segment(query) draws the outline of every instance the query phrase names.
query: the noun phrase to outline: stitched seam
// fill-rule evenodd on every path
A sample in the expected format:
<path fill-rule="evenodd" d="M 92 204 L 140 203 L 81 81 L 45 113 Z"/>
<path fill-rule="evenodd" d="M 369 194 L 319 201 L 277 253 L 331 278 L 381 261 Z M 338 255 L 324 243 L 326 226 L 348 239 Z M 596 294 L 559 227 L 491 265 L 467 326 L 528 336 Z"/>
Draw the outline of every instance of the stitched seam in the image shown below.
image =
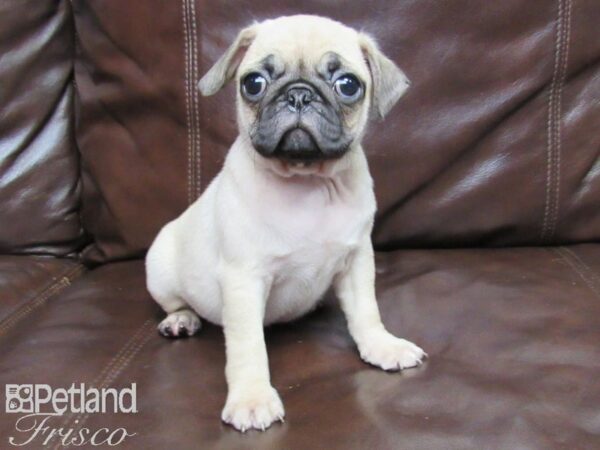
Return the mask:
<path fill-rule="evenodd" d="M 578 261 L 581 266 L 587 271 L 589 275 L 594 281 L 600 285 L 600 278 L 588 264 L 584 262 L 579 255 L 571 249 L 565 248 L 565 252 L 566 251 L 572 255 L 574 259 Z"/>
<path fill-rule="evenodd" d="M 564 7 L 564 22 L 562 28 L 563 33 L 562 44 L 562 58 L 558 84 L 558 91 L 555 106 L 555 137 L 554 141 L 555 147 L 555 174 L 554 178 L 555 182 L 555 196 L 553 204 L 554 208 L 550 221 L 550 237 L 553 237 L 556 231 L 560 202 L 561 158 L 561 121 L 562 99 L 562 93 L 566 77 L 571 29 L 571 0 L 566 0 L 566 7 Z"/>
<path fill-rule="evenodd" d="M 129 350 L 132 346 L 139 338 L 145 328 L 151 321 L 147 319 L 138 329 L 120 350 L 116 353 L 114 357 L 110 359 L 108 363 L 92 381 L 90 386 L 94 387 L 98 385 L 103 377 L 117 364 L 118 364 L 123 360 L 124 356 Z M 67 425 L 71 420 L 74 416 L 73 414 L 67 414 L 62 424 L 63 427 Z M 79 417 L 82 414 L 78 413 Z M 73 419 L 76 420 L 76 417 Z"/>
<path fill-rule="evenodd" d="M 190 130 L 192 138 L 190 153 L 191 174 L 190 187 L 190 204 L 195 200 L 196 184 L 197 175 L 196 174 L 197 167 L 196 160 L 196 123 L 194 103 L 193 80 L 193 61 L 195 49 L 194 45 L 194 41 L 192 33 L 192 15 L 190 2 L 193 0 L 186 0 L 186 14 L 188 34 L 188 67 L 189 75 L 188 84 L 190 107 Z"/>
<path fill-rule="evenodd" d="M 554 100 L 549 112 L 551 119 L 551 129 L 550 127 L 551 139 L 550 155 L 551 161 L 551 172 L 549 194 L 549 210 L 546 233 L 546 239 L 550 240 L 552 236 L 552 219 L 554 216 L 555 203 L 554 203 L 556 187 L 556 154 L 557 144 L 556 140 L 557 136 L 557 106 L 560 101 L 560 97 L 558 93 L 560 89 L 560 72 L 563 40 L 564 34 L 564 0 L 559 0 L 559 17 L 557 25 L 557 42 L 558 54 L 555 60 L 555 70 L 554 74 L 555 78 Z"/>
<path fill-rule="evenodd" d="M 575 252 L 569 248 L 563 247 L 563 251 L 569 254 L 572 258 L 587 274 L 592 283 L 597 284 L 595 285 L 600 286 L 600 278 L 588 264 Z"/>
<path fill-rule="evenodd" d="M 192 44 L 192 76 L 191 91 L 193 100 L 194 112 L 193 124 L 195 132 L 195 143 L 194 153 L 195 159 L 194 163 L 195 177 L 194 183 L 195 189 L 194 196 L 194 200 L 200 195 L 201 187 L 201 161 L 200 128 L 199 121 L 200 117 L 199 110 L 199 97 L 196 85 L 198 78 L 198 40 L 195 0 L 191 0 L 191 14 L 192 34 L 191 38 Z"/>
<path fill-rule="evenodd" d="M 23 319 L 47 302 L 49 298 L 71 285 L 71 283 L 83 273 L 86 271 L 85 267 L 81 265 L 77 265 L 76 267 L 67 269 L 59 276 L 61 278 L 46 288 L 35 297 L 17 310 L 0 323 L 0 337 L 1 337 Z"/>
<path fill-rule="evenodd" d="M 154 333 L 154 327 L 152 327 L 152 333 L 147 332 L 145 337 L 134 347 L 131 350 L 122 362 L 118 365 L 108 374 L 103 382 L 99 385 L 99 389 L 107 387 L 116 380 L 118 376 L 122 373 L 153 335 Z M 87 421 L 91 413 L 87 413 L 79 419 L 74 419 L 79 430 Z"/>
<path fill-rule="evenodd" d="M 154 334 L 153 320 L 149 319 L 144 322 L 127 342 L 94 379 L 89 386 L 99 389 L 107 387 L 118 377 Z M 75 434 L 80 429 L 89 417 L 89 413 L 80 412 L 76 415 L 68 414 L 62 424 L 63 429 L 76 427 L 72 434 Z M 59 439 L 53 449 L 67 448 L 70 446 L 63 446 Z"/>
<path fill-rule="evenodd" d="M 186 116 L 187 146 L 187 194 L 188 204 L 192 204 L 192 190 L 193 176 L 192 172 L 193 168 L 192 160 L 193 138 L 193 134 L 191 128 L 191 106 L 189 90 L 189 80 L 190 76 L 189 71 L 189 53 L 187 15 L 187 0 L 182 0 L 182 12 L 184 51 L 184 64 L 185 80 L 184 84 L 185 90 Z"/>
<path fill-rule="evenodd" d="M 546 178 L 545 203 L 542 229 L 540 238 L 543 242 L 548 238 L 550 229 L 550 217 L 552 216 L 553 210 L 554 171 L 553 167 L 554 163 L 554 150 L 555 144 L 554 140 L 555 136 L 554 130 L 555 124 L 555 111 L 556 95 L 558 84 L 560 61 L 560 57 L 562 46 L 563 0 L 558 0 L 558 17 L 556 21 L 556 32 L 553 73 L 549 92 L 548 105 L 547 132 Z"/>
<path fill-rule="evenodd" d="M 588 287 L 596 296 L 600 298 L 600 289 L 595 285 L 593 281 L 589 279 L 579 265 L 578 265 L 576 260 L 570 257 L 567 249 L 563 247 L 553 249 L 553 251 L 559 255 L 571 268 L 574 272 L 578 274 Z M 581 261 L 578 257 L 577 259 Z"/>

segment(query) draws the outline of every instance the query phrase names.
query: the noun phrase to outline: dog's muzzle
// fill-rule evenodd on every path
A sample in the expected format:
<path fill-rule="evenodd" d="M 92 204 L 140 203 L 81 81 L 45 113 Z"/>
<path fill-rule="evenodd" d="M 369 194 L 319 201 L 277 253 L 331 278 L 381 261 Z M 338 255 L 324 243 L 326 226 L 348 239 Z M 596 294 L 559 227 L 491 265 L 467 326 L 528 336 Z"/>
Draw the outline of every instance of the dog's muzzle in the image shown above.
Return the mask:
<path fill-rule="evenodd" d="M 252 136 L 253 145 L 259 153 L 268 158 L 275 158 L 292 163 L 305 163 L 309 164 L 321 160 L 339 159 L 345 152 L 349 144 L 344 139 L 341 122 L 332 106 L 326 102 L 324 98 L 317 88 L 310 83 L 302 81 L 296 81 L 282 88 L 275 97 L 264 106 L 259 115 L 259 124 Z"/>

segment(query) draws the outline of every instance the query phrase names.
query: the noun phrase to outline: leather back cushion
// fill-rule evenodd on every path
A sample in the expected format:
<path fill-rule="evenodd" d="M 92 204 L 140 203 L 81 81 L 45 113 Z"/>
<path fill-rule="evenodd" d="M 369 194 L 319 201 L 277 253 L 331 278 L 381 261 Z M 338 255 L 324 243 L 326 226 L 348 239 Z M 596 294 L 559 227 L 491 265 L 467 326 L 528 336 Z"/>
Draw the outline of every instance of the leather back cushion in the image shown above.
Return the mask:
<path fill-rule="evenodd" d="M 36 253 L 62 255 L 73 253 L 82 245 L 83 233 L 78 212 L 80 192 L 78 156 L 73 139 L 73 86 L 72 82 L 73 36 L 73 24 L 68 0 L 2 0 L 0 6 L 0 253 Z"/>
<path fill-rule="evenodd" d="M 238 30 L 253 20 L 302 12 L 329 16 L 374 34 L 384 51 L 403 68 L 413 85 L 384 122 L 372 124 L 364 143 L 375 181 L 379 208 L 373 240 L 378 248 L 484 245 L 520 245 L 597 240 L 600 236 L 600 135 L 597 131 L 600 108 L 600 28 L 597 24 L 600 6 L 596 0 L 509 0 L 501 2 L 423 0 L 419 1 L 338 2 L 309 0 L 302 3 L 301 11 L 293 0 L 233 1 L 79 1 L 74 1 L 79 43 L 76 73 L 79 102 L 78 141 L 84 164 L 84 220 L 97 241 L 85 251 L 87 259 L 95 261 L 141 255 L 163 223 L 179 214 L 201 192 L 220 169 L 225 154 L 236 134 L 233 85 L 211 98 L 200 98 L 195 83 L 233 40 Z"/>

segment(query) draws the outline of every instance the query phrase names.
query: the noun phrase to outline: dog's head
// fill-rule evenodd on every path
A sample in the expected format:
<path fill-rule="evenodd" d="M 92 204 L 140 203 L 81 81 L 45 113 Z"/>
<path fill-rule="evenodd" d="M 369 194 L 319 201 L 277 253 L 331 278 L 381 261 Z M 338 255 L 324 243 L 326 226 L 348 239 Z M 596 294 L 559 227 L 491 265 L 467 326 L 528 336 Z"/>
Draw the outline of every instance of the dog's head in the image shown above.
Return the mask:
<path fill-rule="evenodd" d="M 249 137 L 254 149 L 264 157 L 276 159 L 294 168 L 307 168 L 325 160 L 334 160 L 343 157 L 362 137 L 369 116 L 383 117 L 402 95 L 408 86 L 408 81 L 402 71 L 380 51 L 371 37 L 332 20 L 315 16 L 298 15 L 269 20 L 251 26 L 242 30 L 231 46 L 200 81 L 199 87 L 203 95 L 212 95 L 234 77 L 238 85 L 237 106 L 240 131 Z"/>

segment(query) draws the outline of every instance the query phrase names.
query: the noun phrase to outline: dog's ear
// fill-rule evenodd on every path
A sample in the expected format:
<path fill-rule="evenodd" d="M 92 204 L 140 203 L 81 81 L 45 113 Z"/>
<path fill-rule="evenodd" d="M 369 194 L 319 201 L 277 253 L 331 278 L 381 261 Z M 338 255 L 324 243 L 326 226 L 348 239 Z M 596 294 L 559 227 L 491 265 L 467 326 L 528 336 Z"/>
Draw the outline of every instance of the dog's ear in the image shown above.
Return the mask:
<path fill-rule="evenodd" d="M 257 32 L 255 24 L 240 31 L 234 42 L 203 77 L 198 83 L 198 87 L 204 96 L 209 96 L 214 94 L 218 91 L 234 76 L 236 71 L 248 48 L 256 37 Z"/>
<path fill-rule="evenodd" d="M 382 119 L 389 111 L 409 87 L 410 83 L 405 74 L 388 58 L 380 51 L 375 41 L 368 35 L 361 33 L 359 35 L 359 44 L 370 70 L 372 79 L 372 103 L 371 110 L 373 116 Z"/>

